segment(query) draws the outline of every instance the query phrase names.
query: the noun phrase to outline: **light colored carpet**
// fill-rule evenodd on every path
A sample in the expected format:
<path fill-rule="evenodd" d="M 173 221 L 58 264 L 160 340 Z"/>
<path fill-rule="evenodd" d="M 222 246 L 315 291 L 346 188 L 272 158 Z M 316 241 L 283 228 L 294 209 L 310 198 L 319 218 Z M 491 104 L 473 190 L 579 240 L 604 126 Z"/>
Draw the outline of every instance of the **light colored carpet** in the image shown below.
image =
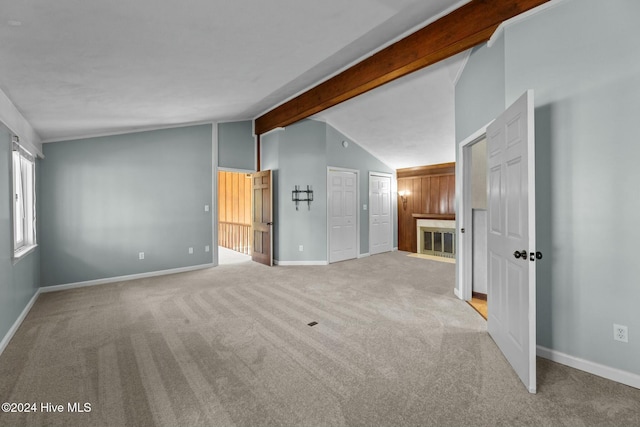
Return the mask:
<path fill-rule="evenodd" d="M 247 262 L 187 273 L 41 295 L 22 326 L 0 358 L 0 402 L 91 402 L 91 413 L 62 413 L 0 414 L 0 425 L 157 426 L 441 426 L 450 425 L 621 426 L 640 425 L 640 391 L 544 360 L 538 359 L 539 394 L 530 396 L 486 333 L 486 322 L 465 303 L 452 295 L 455 265 L 407 257 L 405 253 L 391 253 L 319 267 L 269 267 Z"/>

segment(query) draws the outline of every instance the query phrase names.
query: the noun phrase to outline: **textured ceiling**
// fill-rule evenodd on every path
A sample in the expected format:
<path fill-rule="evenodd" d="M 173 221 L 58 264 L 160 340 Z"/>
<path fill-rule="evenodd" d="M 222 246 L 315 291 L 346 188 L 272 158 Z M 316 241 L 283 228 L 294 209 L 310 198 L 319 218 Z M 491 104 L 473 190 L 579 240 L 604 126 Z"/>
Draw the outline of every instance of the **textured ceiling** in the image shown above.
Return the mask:
<path fill-rule="evenodd" d="M 251 119 L 342 69 L 393 39 L 466 2 L 461 0 L 325 0 L 321 2 L 306 0 L 195 0 L 191 2 L 147 0 L 88 1 L 84 0 L 0 0 L 0 86 L 44 140 L 48 141 L 196 122 Z M 443 90 L 441 83 L 429 83 L 430 75 L 441 75 L 442 71 L 423 73 L 426 89 L 436 91 L 430 95 L 421 88 L 422 96 L 409 101 L 405 90 L 396 101 L 390 101 L 394 90 L 403 90 L 405 79 L 386 87 L 385 102 L 406 105 L 404 111 L 428 119 L 440 114 L 433 109 L 453 102 L 451 90 Z M 373 115 L 385 112 L 373 103 L 369 113 L 366 100 L 380 97 L 375 95 L 356 101 L 364 115 L 356 128 L 347 126 L 354 120 L 340 119 L 339 109 L 328 113 L 327 119 L 353 137 L 375 154 L 386 155 L 380 140 L 367 136 L 364 125 Z M 358 113 L 345 104 L 345 114 L 353 119 Z M 404 136 L 392 142 L 399 149 L 403 149 Z M 451 122 L 449 133 L 453 133 L 452 116 L 443 122 Z M 408 108 L 412 102 L 428 103 Z M 412 75 L 405 81 L 416 81 Z M 446 103 L 442 96 L 452 97 Z M 439 128 L 433 132 L 447 133 Z"/>
<path fill-rule="evenodd" d="M 329 123 L 395 169 L 455 161 L 454 86 L 454 82 L 469 55 L 465 52 L 385 85 L 318 114 L 314 118 Z"/>

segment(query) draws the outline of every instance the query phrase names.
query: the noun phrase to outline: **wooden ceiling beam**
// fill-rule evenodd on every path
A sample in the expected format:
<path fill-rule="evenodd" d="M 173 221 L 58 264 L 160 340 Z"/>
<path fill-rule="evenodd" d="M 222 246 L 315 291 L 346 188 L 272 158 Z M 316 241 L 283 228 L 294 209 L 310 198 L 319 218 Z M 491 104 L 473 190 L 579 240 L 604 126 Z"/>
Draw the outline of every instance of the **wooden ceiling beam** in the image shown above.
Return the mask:
<path fill-rule="evenodd" d="M 255 120 L 255 133 L 260 135 L 278 127 L 284 127 L 401 77 L 455 55 L 488 40 L 502 22 L 549 1 L 550 0 L 474 0 L 401 40 L 391 45 L 322 83 L 266 113 Z"/>

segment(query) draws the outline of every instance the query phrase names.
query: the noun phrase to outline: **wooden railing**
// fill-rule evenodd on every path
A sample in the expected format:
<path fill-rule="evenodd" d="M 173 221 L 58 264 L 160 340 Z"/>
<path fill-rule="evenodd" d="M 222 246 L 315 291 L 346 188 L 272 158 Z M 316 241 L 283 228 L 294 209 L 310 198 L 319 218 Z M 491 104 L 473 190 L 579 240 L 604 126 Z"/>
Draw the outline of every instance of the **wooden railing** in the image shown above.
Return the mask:
<path fill-rule="evenodd" d="M 250 255 L 251 251 L 250 245 L 251 239 L 251 225 L 231 222 L 219 222 L 218 239 L 219 245 L 235 251 Z"/>

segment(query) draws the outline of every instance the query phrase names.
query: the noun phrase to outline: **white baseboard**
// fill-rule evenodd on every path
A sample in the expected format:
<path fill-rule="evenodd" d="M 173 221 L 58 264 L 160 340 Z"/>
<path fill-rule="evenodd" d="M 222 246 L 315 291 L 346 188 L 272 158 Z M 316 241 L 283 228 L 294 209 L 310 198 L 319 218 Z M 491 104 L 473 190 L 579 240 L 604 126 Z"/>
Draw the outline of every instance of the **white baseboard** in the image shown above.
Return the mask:
<path fill-rule="evenodd" d="M 287 261 L 275 260 L 274 258 L 274 264 L 280 266 L 324 266 L 328 265 L 328 261 Z"/>
<path fill-rule="evenodd" d="M 640 389 L 640 375 L 610 367 L 586 360 L 541 346 L 537 346 L 537 356 L 577 369 L 617 382 L 636 388 Z"/>
<path fill-rule="evenodd" d="M 455 296 L 459 297 L 458 298 L 462 300 L 463 299 L 459 290 L 457 289 L 459 288 L 454 288 L 454 292 Z"/>
<path fill-rule="evenodd" d="M 38 297 L 41 292 L 41 288 L 39 288 L 32 297 L 16 320 L 0 342 L 0 355 L 1 355 L 15 334 L 26 317 L 33 306 Z"/>
<path fill-rule="evenodd" d="M 212 263 L 178 268 L 136 274 L 86 281 L 57 285 L 41 287 L 39 292 L 45 293 L 78 288 L 112 283 L 159 276 L 179 273 L 203 269 L 210 268 L 216 266 Z"/>
<path fill-rule="evenodd" d="M 370 253 L 362 253 L 364 254 L 359 254 L 357 258 L 359 259 L 362 258 L 369 257 L 370 255 Z"/>

